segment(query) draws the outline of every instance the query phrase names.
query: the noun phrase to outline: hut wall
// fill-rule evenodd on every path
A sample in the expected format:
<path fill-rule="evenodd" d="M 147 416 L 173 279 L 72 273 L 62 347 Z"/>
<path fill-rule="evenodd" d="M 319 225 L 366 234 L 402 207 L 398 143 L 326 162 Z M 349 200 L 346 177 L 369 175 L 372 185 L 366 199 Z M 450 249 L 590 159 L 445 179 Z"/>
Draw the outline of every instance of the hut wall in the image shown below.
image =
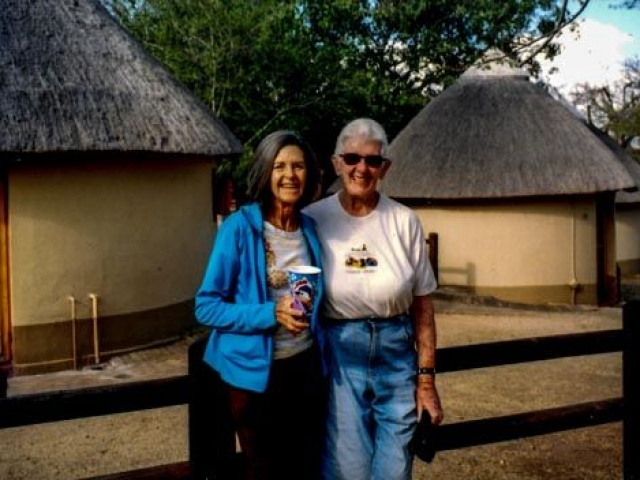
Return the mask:
<path fill-rule="evenodd" d="M 183 160 L 171 161 L 68 164 L 61 166 L 20 166 L 9 173 L 10 284 L 14 366 L 19 374 L 70 368 L 73 364 L 71 295 L 76 299 L 76 359 L 81 363 L 95 363 L 91 294 L 98 297 L 98 356 L 101 361 L 111 355 L 175 338 L 194 322 L 192 301 L 205 267 L 215 227 L 212 215 L 211 162 Z"/>
<path fill-rule="evenodd" d="M 568 196 L 566 200 L 548 201 L 540 200 L 486 203 L 474 205 L 416 207 L 426 233 L 435 231 L 438 235 L 440 285 L 459 288 L 483 295 L 491 295 L 503 300 L 536 304 L 553 303 L 570 303 L 597 304 L 596 226 L 594 198 L 573 199 Z M 579 285 L 575 292 L 570 286 L 574 277 Z"/>
<path fill-rule="evenodd" d="M 618 204 L 616 207 L 616 243 L 617 259 L 621 274 L 640 274 L 640 204 Z"/>

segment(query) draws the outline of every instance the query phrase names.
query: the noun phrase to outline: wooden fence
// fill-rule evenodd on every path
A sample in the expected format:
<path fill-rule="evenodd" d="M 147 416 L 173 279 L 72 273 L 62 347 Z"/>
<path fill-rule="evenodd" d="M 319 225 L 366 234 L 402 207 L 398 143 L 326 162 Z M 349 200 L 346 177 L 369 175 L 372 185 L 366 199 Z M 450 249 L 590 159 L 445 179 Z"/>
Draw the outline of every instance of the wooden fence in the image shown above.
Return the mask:
<path fill-rule="evenodd" d="M 441 425 L 438 429 L 437 448 L 443 450 L 464 448 L 618 421 L 623 421 L 623 474 L 625 480 L 640 480 L 640 466 L 630 447 L 637 442 L 638 412 L 637 394 L 632 387 L 632 379 L 638 376 L 637 359 L 632 347 L 640 340 L 640 298 L 626 303 L 623 307 L 623 328 L 619 329 L 531 338 L 438 349 L 439 371 L 443 373 L 476 368 L 486 368 L 501 365 L 621 351 L 623 356 L 623 398 L 615 398 L 517 414 Z M 103 480 L 161 478 L 203 478 L 202 471 L 209 462 L 198 449 L 200 436 L 198 430 L 200 410 L 196 408 L 199 377 L 193 364 L 194 360 L 201 358 L 195 349 L 203 347 L 195 342 L 190 353 L 190 375 L 156 380 L 59 392 L 21 395 L 0 399 L 0 429 L 5 428 L 185 404 L 189 404 L 189 431 L 190 453 L 189 461 L 98 477 Z"/>

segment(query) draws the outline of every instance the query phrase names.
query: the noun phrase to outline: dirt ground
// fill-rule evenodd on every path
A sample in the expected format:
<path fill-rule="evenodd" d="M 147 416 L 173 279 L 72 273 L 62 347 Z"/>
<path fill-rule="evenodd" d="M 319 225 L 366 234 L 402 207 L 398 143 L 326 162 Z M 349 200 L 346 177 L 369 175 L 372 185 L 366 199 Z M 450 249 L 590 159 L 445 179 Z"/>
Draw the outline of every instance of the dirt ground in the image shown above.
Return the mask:
<path fill-rule="evenodd" d="M 188 460 L 187 413 L 186 405 L 167 408 L 0 430 L 0 480 L 80 479 Z M 622 396 L 622 355 L 618 352 L 441 374 L 437 380 L 445 411 L 446 423 L 524 412 Z M 414 480 L 488 479 L 517 480 L 551 479 L 576 480 L 622 479 L 622 422 L 614 423 L 482 446 L 438 452 L 433 462 L 428 465 L 417 459 L 414 466 Z M 527 309 L 497 307 L 446 300 L 436 303 L 439 347 L 622 327 L 621 308 Z M 98 372 L 84 372 L 77 379 L 70 373 L 53 374 L 36 379 L 18 378 L 10 379 L 9 396 L 33 391 L 120 381 L 131 381 L 186 372 L 186 342 L 143 355 L 115 359 Z"/>

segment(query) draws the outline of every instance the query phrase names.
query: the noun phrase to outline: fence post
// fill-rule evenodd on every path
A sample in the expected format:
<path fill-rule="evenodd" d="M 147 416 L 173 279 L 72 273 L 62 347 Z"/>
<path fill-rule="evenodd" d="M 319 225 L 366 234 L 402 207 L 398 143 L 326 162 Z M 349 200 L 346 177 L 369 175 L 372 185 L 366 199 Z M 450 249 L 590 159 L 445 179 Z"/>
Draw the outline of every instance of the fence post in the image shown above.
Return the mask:
<path fill-rule="evenodd" d="M 9 368 L 4 366 L 0 362 L 0 398 L 6 398 L 8 389 Z"/>
<path fill-rule="evenodd" d="M 636 392 L 633 385 L 634 379 L 639 373 L 635 363 L 637 359 L 634 353 L 634 346 L 640 339 L 640 299 L 634 299 L 627 302 L 623 305 L 623 389 L 624 405 L 623 428 L 623 475 L 625 480 L 640 480 L 640 464 L 638 460 L 637 452 L 632 452 L 632 447 L 636 445 L 638 423 L 637 416 L 640 412 L 638 408 Z"/>
<path fill-rule="evenodd" d="M 429 232 L 427 242 L 429 247 L 428 250 L 429 258 L 434 274 L 436 281 L 440 280 L 439 279 L 438 256 L 438 234 L 434 232 Z"/>

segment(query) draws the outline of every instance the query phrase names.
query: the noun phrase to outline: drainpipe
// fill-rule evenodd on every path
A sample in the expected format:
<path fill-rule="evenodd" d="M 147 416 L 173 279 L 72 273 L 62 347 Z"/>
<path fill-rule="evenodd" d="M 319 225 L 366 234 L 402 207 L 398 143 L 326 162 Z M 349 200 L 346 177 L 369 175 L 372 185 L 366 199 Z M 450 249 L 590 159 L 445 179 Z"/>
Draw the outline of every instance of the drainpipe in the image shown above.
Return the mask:
<path fill-rule="evenodd" d="M 77 371 L 77 346 L 76 323 L 76 300 L 74 296 L 70 295 L 68 299 L 70 303 L 71 313 L 72 344 L 73 369 Z"/>
<path fill-rule="evenodd" d="M 99 345 L 98 324 L 98 311 L 97 306 L 98 298 L 97 294 L 91 293 L 90 292 L 89 297 L 92 303 L 92 310 L 93 332 L 94 353 L 95 365 L 100 363 Z"/>
<path fill-rule="evenodd" d="M 577 251 L 577 242 L 576 207 L 575 200 L 573 203 L 572 228 L 572 273 L 572 277 L 569 283 L 569 286 L 571 290 L 571 304 L 576 306 L 577 300 L 577 290 L 581 287 L 576 277 Z"/>

